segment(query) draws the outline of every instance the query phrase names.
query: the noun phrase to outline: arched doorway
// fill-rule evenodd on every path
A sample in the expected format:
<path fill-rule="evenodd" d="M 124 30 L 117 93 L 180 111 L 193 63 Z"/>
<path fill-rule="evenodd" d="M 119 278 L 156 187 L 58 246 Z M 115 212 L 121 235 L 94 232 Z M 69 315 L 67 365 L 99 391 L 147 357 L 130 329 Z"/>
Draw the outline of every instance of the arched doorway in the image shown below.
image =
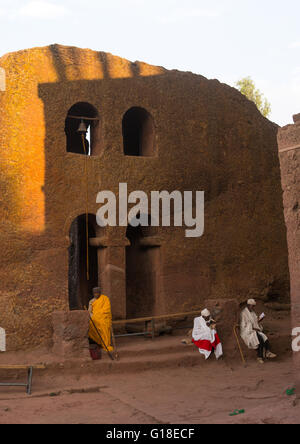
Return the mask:
<path fill-rule="evenodd" d="M 98 286 L 98 266 L 97 249 L 93 247 L 89 246 L 87 256 L 86 227 L 86 215 L 81 215 L 74 220 L 71 226 L 69 235 L 71 243 L 69 249 L 69 274 L 68 278 L 69 282 L 69 302 L 70 310 L 79 310 L 87 307 L 92 296 L 92 289 Z M 88 215 L 88 230 L 89 238 L 94 238 L 96 233 L 96 217 L 93 215 Z M 87 269 L 89 269 L 89 280 L 87 274 Z"/>

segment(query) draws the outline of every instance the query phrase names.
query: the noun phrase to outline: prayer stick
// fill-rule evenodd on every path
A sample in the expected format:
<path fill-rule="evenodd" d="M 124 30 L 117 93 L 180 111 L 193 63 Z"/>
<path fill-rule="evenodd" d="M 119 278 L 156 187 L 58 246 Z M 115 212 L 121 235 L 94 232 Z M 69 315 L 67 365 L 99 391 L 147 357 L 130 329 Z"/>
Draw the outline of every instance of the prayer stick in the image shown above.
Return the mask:
<path fill-rule="evenodd" d="M 236 328 L 240 327 L 237 325 L 235 325 L 233 329 L 236 339 L 240 353 L 242 360 L 243 363 L 246 367 L 246 363 L 241 347 L 238 337 L 238 336 L 236 332 Z"/>

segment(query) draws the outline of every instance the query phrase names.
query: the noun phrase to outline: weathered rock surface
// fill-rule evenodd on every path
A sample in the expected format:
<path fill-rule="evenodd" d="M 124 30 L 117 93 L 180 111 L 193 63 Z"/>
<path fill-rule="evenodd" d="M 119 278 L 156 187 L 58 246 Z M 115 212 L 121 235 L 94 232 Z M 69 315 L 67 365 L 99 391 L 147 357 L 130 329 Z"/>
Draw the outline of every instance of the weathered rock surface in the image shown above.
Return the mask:
<path fill-rule="evenodd" d="M 289 263 L 291 291 L 292 328 L 300 328 L 300 271 L 299 267 L 300 261 L 300 226 L 299 222 L 300 214 L 300 114 L 294 116 L 295 125 L 289 125 L 281 129 L 278 134 L 279 155 L 280 159 L 283 196 L 285 220 L 287 228 L 287 234 L 289 254 Z M 294 352 L 295 374 L 298 381 L 298 386 L 300 389 L 300 352 Z"/>
<path fill-rule="evenodd" d="M 260 296 L 271 282 L 277 282 L 281 302 L 289 302 L 288 270 L 286 236 L 282 207 L 279 165 L 277 153 L 277 126 L 262 117 L 255 105 L 231 87 L 195 74 L 168 70 L 139 62 L 133 63 L 106 53 L 55 45 L 5 55 L 0 60 L 0 67 L 5 70 L 6 90 L 0 92 L 0 239 L 2 250 L 0 261 L 0 324 L 7 332 L 8 349 L 27 348 L 51 342 L 51 319 L 53 311 L 69 311 L 68 281 L 69 235 L 72 222 L 86 211 L 85 157 L 66 151 L 65 121 L 70 107 L 79 102 L 91 103 L 100 116 L 98 140 L 87 163 L 89 196 L 88 211 L 92 216 L 97 213 L 96 195 L 101 190 L 111 190 L 117 194 L 120 181 L 128 184 L 128 191 L 143 190 L 148 194 L 153 190 L 205 191 L 205 232 L 203 237 L 196 239 L 185 238 L 185 227 L 158 228 L 155 238 L 161 239 L 161 245 L 148 245 L 149 255 L 143 259 L 145 265 L 140 278 L 126 283 L 126 277 L 133 274 L 126 272 L 126 227 L 105 229 L 105 234 L 95 226 L 95 238 L 105 238 L 105 245 L 98 248 L 98 276 L 104 291 L 111 297 L 114 318 L 125 318 L 128 305 L 126 294 L 137 294 L 136 315 L 172 313 L 201 308 L 206 299 L 235 299 L 241 302 L 252 296 Z M 125 156 L 123 151 L 122 122 L 124 114 L 132 107 L 140 107 L 148 111 L 154 121 L 154 154 L 149 157 Z"/>
<path fill-rule="evenodd" d="M 89 358 L 89 345 L 88 341 L 89 321 L 89 316 L 87 311 L 74 311 L 66 312 L 68 311 L 59 312 L 57 311 L 52 313 L 53 339 L 53 346 L 52 350 L 55 355 L 59 356 L 63 359 L 80 358 Z"/>

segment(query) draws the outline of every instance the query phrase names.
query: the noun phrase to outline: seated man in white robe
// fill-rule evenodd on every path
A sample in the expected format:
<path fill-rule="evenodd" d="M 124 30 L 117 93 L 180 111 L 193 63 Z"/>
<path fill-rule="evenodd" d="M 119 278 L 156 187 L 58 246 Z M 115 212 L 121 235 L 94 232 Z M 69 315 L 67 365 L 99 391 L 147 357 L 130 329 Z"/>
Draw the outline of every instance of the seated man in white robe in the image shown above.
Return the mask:
<path fill-rule="evenodd" d="M 202 312 L 200 317 L 194 319 L 194 326 L 192 334 L 192 342 L 198 347 L 200 354 L 204 355 L 206 360 L 210 357 L 211 353 L 214 352 L 216 359 L 219 359 L 223 354 L 222 344 L 216 331 L 216 322 L 212 318 L 210 312 L 206 309 L 202 311 Z"/>
<path fill-rule="evenodd" d="M 270 350 L 270 344 L 267 336 L 263 332 L 263 326 L 259 322 L 264 318 L 263 314 L 259 319 L 254 310 L 256 303 L 255 299 L 250 299 L 247 303 L 247 307 L 243 310 L 241 314 L 240 325 L 240 334 L 243 340 L 249 349 L 257 350 L 258 355 L 257 359 L 259 363 L 264 363 L 264 358 L 272 359 L 277 357 Z"/>

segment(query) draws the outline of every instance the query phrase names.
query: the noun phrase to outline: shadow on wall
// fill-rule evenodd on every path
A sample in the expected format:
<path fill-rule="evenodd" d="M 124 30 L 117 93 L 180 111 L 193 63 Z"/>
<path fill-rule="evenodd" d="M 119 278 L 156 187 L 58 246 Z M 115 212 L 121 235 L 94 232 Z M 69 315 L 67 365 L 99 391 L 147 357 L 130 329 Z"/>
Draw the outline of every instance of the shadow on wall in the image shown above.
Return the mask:
<path fill-rule="evenodd" d="M 69 81 L 67 73 L 65 60 L 61 53 L 61 47 L 58 45 L 52 45 L 49 47 L 52 57 L 53 65 L 56 71 L 58 78 L 58 82 L 67 82 Z M 110 79 L 112 78 L 110 71 L 110 64 L 108 60 L 108 54 L 103 52 L 98 52 L 97 55 L 99 63 L 102 69 L 103 80 Z M 68 47 L 68 54 L 69 59 L 76 62 L 81 60 L 83 50 L 75 47 Z M 139 63 L 135 62 L 131 63 L 131 61 L 128 65 L 128 77 L 134 78 L 140 76 L 141 72 Z M 79 65 L 77 65 L 77 74 L 78 78 L 82 78 L 82 74 Z"/>
<path fill-rule="evenodd" d="M 54 45 L 49 48 L 58 79 L 56 83 L 39 84 L 39 97 L 43 100 L 45 120 L 45 183 L 44 187 L 45 209 L 45 232 L 52 236 L 59 236 L 68 230 L 70 241 L 68 259 L 69 269 L 68 274 L 69 302 L 71 310 L 87 306 L 93 287 L 98 286 L 99 259 L 102 263 L 102 256 L 97 257 L 97 249 L 89 247 L 89 261 L 90 281 L 86 278 L 87 268 L 86 260 L 87 252 L 84 214 L 88 206 L 89 218 L 89 237 L 97 238 L 95 216 L 97 208 L 96 197 L 99 191 L 99 181 L 100 169 L 104 168 L 107 175 L 116 168 L 122 168 L 124 158 L 139 157 L 156 157 L 155 122 L 150 110 L 156 108 L 153 96 L 153 77 L 162 75 L 141 75 L 139 64 L 128 62 L 126 75 L 123 79 L 124 66 L 120 66 L 120 78 L 112 78 L 110 72 L 117 58 L 108 59 L 109 55 L 98 52 L 98 58 L 102 73 L 102 78 L 88 80 L 84 79 L 85 66 L 80 64 L 76 65 L 76 61 L 82 61 L 83 51 L 72 47 L 62 56 L 60 46 Z M 72 60 L 72 77 L 76 80 L 70 80 L 70 65 L 68 60 Z M 133 181 L 136 166 L 131 166 Z M 115 157 L 114 164 L 108 159 Z M 66 220 L 71 226 L 66 228 Z M 103 154 L 109 156 L 104 160 Z M 88 181 L 88 197 L 86 186 Z"/>
<path fill-rule="evenodd" d="M 50 47 L 54 66 L 58 76 L 59 82 L 39 85 L 39 97 L 43 100 L 46 130 L 45 141 L 45 183 L 44 187 L 45 201 L 45 224 L 46 232 L 52 231 L 56 224 L 56 215 L 54 209 L 62 208 L 65 201 L 75 196 L 78 202 L 76 208 L 81 207 L 83 214 L 85 206 L 85 200 L 83 196 L 84 180 L 84 167 L 83 156 L 85 152 L 82 142 L 81 135 L 78 131 L 82 124 L 86 127 L 89 137 L 85 139 L 86 152 L 89 156 L 96 157 L 102 156 L 105 152 L 112 156 L 119 156 L 118 161 L 122 162 L 122 156 L 143 157 L 157 157 L 156 135 L 155 119 L 151 113 L 151 109 L 156 109 L 156 100 L 153 96 L 153 89 L 158 85 L 153 83 L 153 77 L 163 78 L 163 75 L 140 76 L 138 64 L 129 64 L 131 78 L 110 78 L 109 73 L 109 64 L 106 53 L 98 53 L 103 73 L 103 79 L 97 80 L 81 80 L 80 66 L 74 68 L 78 73 L 79 80 L 72 81 L 68 80 L 66 64 L 57 45 Z M 95 178 L 89 177 L 90 192 L 94 203 L 99 190 L 94 185 Z M 76 61 L 83 54 L 76 48 L 69 48 L 68 53 L 70 58 Z M 60 183 L 60 189 L 55 185 Z"/>

